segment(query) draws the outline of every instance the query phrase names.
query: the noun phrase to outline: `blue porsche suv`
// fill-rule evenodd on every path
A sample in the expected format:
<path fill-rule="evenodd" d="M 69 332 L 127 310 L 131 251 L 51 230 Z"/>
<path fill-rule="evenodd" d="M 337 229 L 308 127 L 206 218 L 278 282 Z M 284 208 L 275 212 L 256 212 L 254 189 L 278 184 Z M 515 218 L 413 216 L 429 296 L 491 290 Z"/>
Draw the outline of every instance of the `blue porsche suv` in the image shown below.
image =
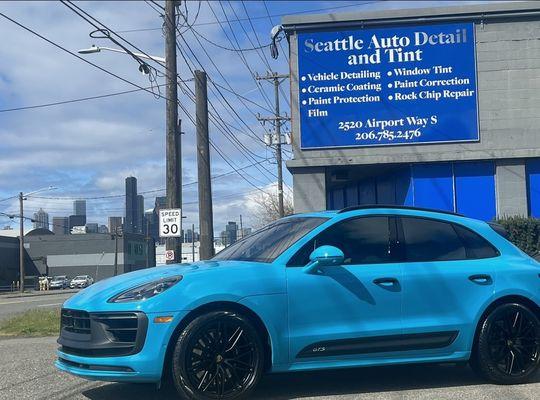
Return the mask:
<path fill-rule="evenodd" d="M 540 265 L 509 242 L 500 227 L 454 214 L 403 207 L 354 207 L 353 208 L 289 216 L 275 222 L 227 248 L 208 261 L 145 269 L 98 282 L 67 300 L 62 308 L 57 369 L 88 379 L 129 382 L 159 382 L 166 378 L 172 379 L 180 395 L 192 399 L 234 399 L 247 397 L 263 373 L 414 363 L 469 362 L 476 371 L 492 382 L 509 384 L 525 382 L 537 372 L 540 360 Z"/>

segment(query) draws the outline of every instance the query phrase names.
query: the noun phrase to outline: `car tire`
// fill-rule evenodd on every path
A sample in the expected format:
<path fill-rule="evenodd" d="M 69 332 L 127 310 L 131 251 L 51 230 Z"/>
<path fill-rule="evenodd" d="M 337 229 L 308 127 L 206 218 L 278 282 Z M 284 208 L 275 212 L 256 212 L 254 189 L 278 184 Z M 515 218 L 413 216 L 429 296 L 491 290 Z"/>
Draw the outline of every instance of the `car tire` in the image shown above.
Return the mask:
<path fill-rule="evenodd" d="M 176 342 L 172 358 L 172 376 L 174 384 L 179 394 L 185 398 L 197 400 L 219 399 L 226 400 L 246 399 L 256 386 L 263 372 L 264 362 L 264 348 L 259 334 L 249 319 L 239 313 L 227 311 L 215 311 L 195 318 L 182 332 Z"/>
<path fill-rule="evenodd" d="M 515 303 L 506 303 L 498 306 L 486 315 L 480 323 L 477 339 L 471 357 L 471 366 L 481 376 L 492 382 L 500 384 L 517 384 L 526 382 L 535 375 L 540 365 L 540 320 L 536 314 L 523 304 Z"/>

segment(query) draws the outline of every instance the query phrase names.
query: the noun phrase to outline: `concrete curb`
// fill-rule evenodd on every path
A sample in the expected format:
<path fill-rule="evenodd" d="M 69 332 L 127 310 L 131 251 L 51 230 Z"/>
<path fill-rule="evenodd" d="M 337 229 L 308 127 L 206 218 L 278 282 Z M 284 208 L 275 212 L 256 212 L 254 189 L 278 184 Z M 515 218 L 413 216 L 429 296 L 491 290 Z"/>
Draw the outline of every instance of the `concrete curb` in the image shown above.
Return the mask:
<path fill-rule="evenodd" d="M 66 289 L 62 290 L 54 290 L 44 291 L 26 292 L 22 294 L 14 292 L 15 293 L 4 293 L 0 294 L 0 298 L 13 298 L 30 297 L 34 297 L 52 295 L 57 295 L 73 293 L 77 293 L 80 289 Z"/>

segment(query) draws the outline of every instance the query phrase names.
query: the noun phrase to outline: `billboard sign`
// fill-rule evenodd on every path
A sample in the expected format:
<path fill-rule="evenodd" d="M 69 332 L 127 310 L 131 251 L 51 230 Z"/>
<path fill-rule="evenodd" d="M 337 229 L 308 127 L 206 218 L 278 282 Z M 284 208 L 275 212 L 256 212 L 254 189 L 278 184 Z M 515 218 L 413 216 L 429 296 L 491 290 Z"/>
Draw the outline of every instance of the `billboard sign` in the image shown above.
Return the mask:
<path fill-rule="evenodd" d="M 342 31 L 304 32 L 298 33 L 298 60 L 300 127 L 301 147 L 305 149 L 455 142 L 479 141 L 474 23 L 457 23 L 415 26 L 391 27 Z"/>

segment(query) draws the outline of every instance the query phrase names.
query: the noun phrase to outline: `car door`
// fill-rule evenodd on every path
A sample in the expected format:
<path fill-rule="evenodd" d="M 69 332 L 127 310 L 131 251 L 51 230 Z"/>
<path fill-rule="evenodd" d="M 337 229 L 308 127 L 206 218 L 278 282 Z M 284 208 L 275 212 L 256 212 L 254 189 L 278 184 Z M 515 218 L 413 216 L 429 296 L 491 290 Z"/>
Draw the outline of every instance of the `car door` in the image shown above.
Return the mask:
<path fill-rule="evenodd" d="M 459 224 L 434 219 L 402 216 L 398 221 L 398 235 L 404 257 L 402 282 L 403 298 L 403 327 L 404 339 L 420 335 L 425 339 L 423 345 L 410 348 L 425 355 L 460 352 L 469 352 L 473 339 L 478 313 L 494 292 L 494 272 L 490 258 L 498 256 L 498 251 L 484 239 L 471 230 Z"/>
<path fill-rule="evenodd" d="M 288 313 L 290 334 L 290 363 L 330 361 L 334 359 L 353 359 L 371 358 L 394 350 L 401 331 L 401 264 L 393 262 L 392 251 L 396 225 L 394 218 L 382 215 L 352 218 L 334 224 L 305 244 L 297 254 L 291 258 L 287 266 Z M 302 267 L 308 263 L 311 251 L 324 244 L 339 247 L 346 257 L 342 266 L 319 267 L 316 273 L 304 273 Z"/>

